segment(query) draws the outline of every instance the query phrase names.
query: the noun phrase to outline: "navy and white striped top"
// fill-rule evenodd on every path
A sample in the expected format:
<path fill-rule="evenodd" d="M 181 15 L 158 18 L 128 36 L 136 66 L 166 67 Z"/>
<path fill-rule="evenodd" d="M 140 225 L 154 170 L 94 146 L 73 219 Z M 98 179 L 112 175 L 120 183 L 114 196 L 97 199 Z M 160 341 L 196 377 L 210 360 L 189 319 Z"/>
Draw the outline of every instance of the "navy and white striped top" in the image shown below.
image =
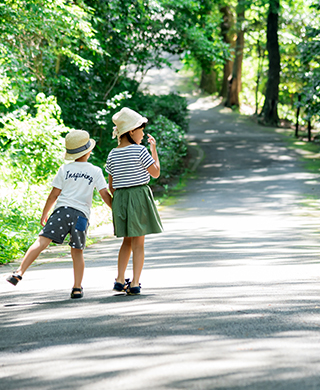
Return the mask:
<path fill-rule="evenodd" d="M 112 177 L 112 185 L 114 189 L 118 188 L 129 187 L 146 184 L 150 181 L 150 175 L 147 170 L 155 161 L 144 146 L 133 144 L 125 147 L 112 149 L 107 158 L 106 170 Z"/>

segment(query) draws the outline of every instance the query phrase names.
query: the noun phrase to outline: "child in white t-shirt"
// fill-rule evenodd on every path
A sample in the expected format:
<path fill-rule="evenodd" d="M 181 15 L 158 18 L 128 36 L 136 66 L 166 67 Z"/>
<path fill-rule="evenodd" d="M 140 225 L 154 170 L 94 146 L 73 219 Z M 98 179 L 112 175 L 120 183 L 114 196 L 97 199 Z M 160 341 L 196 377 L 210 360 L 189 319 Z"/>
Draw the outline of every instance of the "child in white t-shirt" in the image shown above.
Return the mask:
<path fill-rule="evenodd" d="M 69 164 L 62 165 L 59 170 L 52 183 L 53 188 L 48 197 L 42 213 L 41 222 L 43 228 L 34 244 L 27 251 L 18 270 L 6 279 L 15 286 L 21 280 L 23 275 L 28 268 L 44 249 L 52 242 L 62 244 L 67 234 L 70 233 L 70 238 L 71 254 L 73 262 L 74 274 L 74 284 L 71 294 L 72 299 L 83 297 L 83 289 L 81 285 L 84 271 L 84 261 L 83 252 L 88 228 L 94 188 L 96 187 L 104 201 L 110 208 L 112 203 L 111 197 L 107 189 L 107 184 L 101 168 L 95 166 L 87 162 L 92 150 L 95 146 L 95 141 L 89 137 L 89 133 L 81 130 L 74 130 L 67 134 L 65 141 L 66 149 L 65 160 L 75 160 Z M 48 214 L 55 203 L 54 211 L 48 219 Z"/>

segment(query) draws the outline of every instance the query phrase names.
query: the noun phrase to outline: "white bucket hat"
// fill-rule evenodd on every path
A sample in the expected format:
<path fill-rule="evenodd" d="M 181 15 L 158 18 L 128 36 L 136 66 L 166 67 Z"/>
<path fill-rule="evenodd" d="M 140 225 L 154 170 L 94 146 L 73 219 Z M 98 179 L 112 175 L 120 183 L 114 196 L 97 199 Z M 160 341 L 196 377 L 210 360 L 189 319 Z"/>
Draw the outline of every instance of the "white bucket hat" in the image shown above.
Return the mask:
<path fill-rule="evenodd" d="M 119 143 L 120 136 L 130 131 L 138 128 L 149 121 L 147 118 L 143 117 L 138 113 L 131 109 L 124 107 L 120 111 L 113 115 L 112 120 L 116 126 L 113 129 L 113 138 L 117 137 Z"/>
<path fill-rule="evenodd" d="M 90 136 L 88 132 L 83 130 L 74 130 L 66 135 L 65 140 L 65 145 L 66 149 L 65 158 L 67 160 L 75 160 L 81 157 L 86 154 L 90 151 L 95 147 L 96 143 L 94 139 L 90 139 Z"/>

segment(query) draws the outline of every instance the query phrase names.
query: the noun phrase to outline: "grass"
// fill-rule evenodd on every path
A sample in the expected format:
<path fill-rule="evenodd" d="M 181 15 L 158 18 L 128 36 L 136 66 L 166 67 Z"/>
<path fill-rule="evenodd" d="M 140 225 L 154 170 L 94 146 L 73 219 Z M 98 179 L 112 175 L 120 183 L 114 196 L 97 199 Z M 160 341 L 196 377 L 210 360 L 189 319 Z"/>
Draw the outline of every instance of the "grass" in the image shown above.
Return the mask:
<path fill-rule="evenodd" d="M 311 141 L 309 142 L 304 134 L 298 137 L 299 138 L 295 137 L 293 129 L 275 129 L 276 132 L 284 135 L 283 139 L 284 139 L 290 150 L 294 150 L 298 153 L 300 161 L 304 162 L 304 167 L 309 171 L 313 173 L 320 173 L 320 143 L 315 141 Z"/>
<path fill-rule="evenodd" d="M 172 178 L 168 184 L 163 186 L 161 191 L 154 190 L 154 196 L 156 201 L 160 207 L 164 207 L 174 205 L 178 200 L 180 195 L 185 192 L 185 188 L 189 180 L 196 178 L 195 170 L 199 163 L 203 160 L 204 156 L 201 148 L 195 143 L 188 143 L 188 153 L 185 159 L 184 164 L 184 168 L 181 174 L 177 177 Z"/>
<path fill-rule="evenodd" d="M 185 192 L 185 188 L 188 181 L 190 179 L 195 177 L 194 173 L 186 169 L 182 175 L 173 182 L 171 183 L 171 187 L 167 185 L 165 190 L 162 194 L 156 193 L 155 194 L 155 198 L 160 207 L 165 207 L 173 205 L 177 202 L 181 193 Z"/>

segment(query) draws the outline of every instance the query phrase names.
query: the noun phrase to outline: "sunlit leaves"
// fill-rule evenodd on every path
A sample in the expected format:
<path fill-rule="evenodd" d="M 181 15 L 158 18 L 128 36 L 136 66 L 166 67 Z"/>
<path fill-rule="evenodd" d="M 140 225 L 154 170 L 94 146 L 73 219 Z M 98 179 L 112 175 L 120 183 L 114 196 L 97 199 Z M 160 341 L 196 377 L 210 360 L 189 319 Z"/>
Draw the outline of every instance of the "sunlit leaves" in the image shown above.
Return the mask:
<path fill-rule="evenodd" d="M 300 58 L 302 62 L 302 68 L 300 72 L 300 76 L 303 82 L 303 88 L 301 92 L 301 106 L 306 108 L 306 120 L 316 119 L 320 118 L 320 43 L 320 28 L 319 30 L 320 13 L 316 4 L 312 9 L 313 15 L 312 22 L 306 26 L 306 34 L 299 46 L 300 52 Z M 319 21 L 315 28 L 314 20 Z"/>
<path fill-rule="evenodd" d="M 0 130 L 0 147 L 2 151 L 2 158 L 6 163 L 8 171 L 6 180 L 15 183 L 25 181 L 31 184 L 39 184 L 45 182 L 57 169 L 63 160 L 63 153 L 64 148 L 63 139 L 60 133 L 66 133 L 70 130 L 62 124 L 60 117 L 61 112 L 56 100 L 53 96 L 47 98 L 42 94 L 37 95 L 37 112 L 35 116 L 29 114 L 23 109 L 18 110 L 5 116 L 1 120 L 2 127 Z"/>
<path fill-rule="evenodd" d="M 208 1 L 160 0 L 165 9 L 171 12 L 172 20 L 168 20 L 168 25 L 172 30 L 176 31 L 176 45 L 188 52 L 187 58 L 191 56 L 196 59 L 204 69 L 209 69 L 214 61 L 216 64 L 223 63 L 230 55 L 229 45 L 224 43 L 220 32 L 221 17 L 216 3 Z"/>
<path fill-rule="evenodd" d="M 8 75 L 21 92 L 27 87 L 24 81 L 25 77 L 32 83 L 33 79 L 41 90 L 46 84 L 48 78 L 53 70 L 59 71 L 60 56 L 68 57 L 81 69 L 88 71 L 92 65 L 92 62 L 83 57 L 79 50 L 79 42 L 85 47 L 101 55 L 103 51 L 95 37 L 95 33 L 91 24 L 92 10 L 83 3 L 79 6 L 72 2 L 57 0 L 44 1 L 40 0 L 4 0 L 0 7 L 0 17 L 1 21 L 0 28 L 2 49 L 0 55 L 7 68 Z"/>

